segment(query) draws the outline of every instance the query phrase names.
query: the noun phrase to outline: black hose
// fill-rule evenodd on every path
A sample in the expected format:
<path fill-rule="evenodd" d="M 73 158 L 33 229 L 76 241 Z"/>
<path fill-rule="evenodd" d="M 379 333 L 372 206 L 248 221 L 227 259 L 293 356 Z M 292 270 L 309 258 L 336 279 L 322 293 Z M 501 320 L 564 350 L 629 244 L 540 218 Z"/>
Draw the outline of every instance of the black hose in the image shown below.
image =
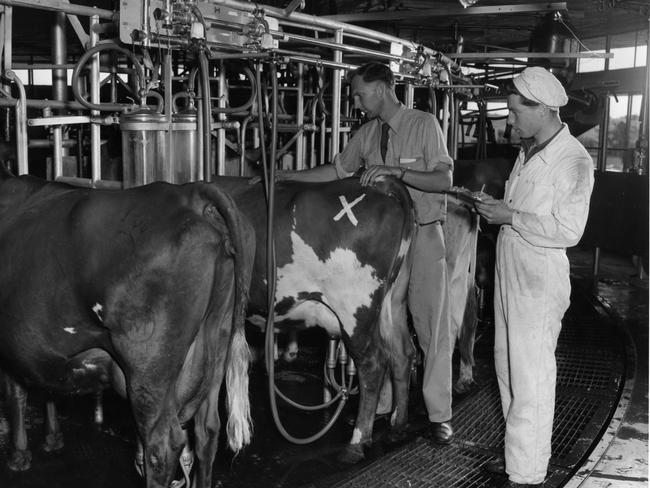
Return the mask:
<path fill-rule="evenodd" d="M 199 53 L 199 64 L 201 75 L 202 101 L 201 107 L 203 119 L 203 149 L 204 167 L 209 170 L 207 174 L 211 177 L 213 173 L 211 163 L 211 121 L 212 123 L 211 110 L 210 85 L 208 59 L 204 51 L 202 49 Z"/>
<path fill-rule="evenodd" d="M 318 433 L 306 438 L 297 438 L 288 433 L 280 421 L 276 398 L 276 393 L 290 404 L 305 410 L 313 410 L 324 408 L 323 406 L 303 406 L 289 399 L 280 392 L 275 385 L 274 358 L 274 313 L 275 295 L 277 275 L 275 250 L 273 234 L 274 225 L 275 187 L 275 166 L 277 139 L 278 91 L 276 66 L 271 64 L 270 74 L 272 83 L 272 129 L 270 155 L 271 162 L 267 172 L 265 152 L 262 144 L 264 174 L 267 200 L 267 317 L 265 335 L 265 362 L 267 371 L 271 409 L 275 424 L 283 437 L 294 444 L 304 445 L 316 441 L 328 432 L 340 415 L 349 396 L 346 389 L 341 388 L 335 398 L 340 400 L 336 410 L 326 425 Z M 262 91 L 258 89 L 260 138 L 264 141 L 263 122 L 261 114 L 262 106 Z M 257 73 L 259 83 L 260 70 Z M 326 406 L 334 402 L 330 400 Z"/>

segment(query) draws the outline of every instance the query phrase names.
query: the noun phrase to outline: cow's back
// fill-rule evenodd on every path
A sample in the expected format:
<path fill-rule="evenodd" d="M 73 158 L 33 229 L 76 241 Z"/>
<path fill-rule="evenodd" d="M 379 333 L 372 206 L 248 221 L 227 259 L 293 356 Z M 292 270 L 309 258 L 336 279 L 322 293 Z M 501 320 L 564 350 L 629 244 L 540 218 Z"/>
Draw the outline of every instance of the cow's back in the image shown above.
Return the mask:
<path fill-rule="evenodd" d="M 392 179 L 382 182 L 376 187 L 361 187 L 358 177 L 326 183 L 279 182 L 275 189 L 274 235 L 277 273 L 276 298 L 276 320 L 308 325 L 318 325 L 337 335 L 342 325 L 351 336 L 356 323 L 375 323 L 388 287 L 395 278 L 408 250 L 415 226 L 412 203 L 404 186 Z M 256 233 L 257 249 L 250 296 L 249 309 L 252 315 L 266 316 L 267 300 L 266 276 L 267 208 L 262 184 L 249 185 L 249 179 L 217 178 L 214 183 L 231 193 L 241 211 L 252 221 Z M 357 320 L 365 314 L 369 315 L 365 320 Z"/>
<path fill-rule="evenodd" d="M 195 196 L 191 190 L 164 184 L 156 184 L 119 192 L 71 188 L 66 185 L 44 184 L 39 187 L 37 181 L 27 176 L 3 182 L 0 195 L 3 205 L 0 215 L 0 255 L 4 260 L 0 273 L 0 331 L 4 339 L 0 343 L 0 360 L 5 368 L 24 381 L 50 387 L 58 384 L 65 390 L 77 386 L 61 384 L 61 380 L 68 372 L 70 358 L 81 351 L 99 347 L 114 355 L 114 340 L 109 337 L 119 325 L 111 322 L 111 313 L 123 320 L 124 307 L 118 300 L 135 300 L 134 288 L 144 302 L 156 295 L 156 291 L 182 289 L 182 283 L 164 281 L 165 276 L 179 277 L 173 265 L 188 266 L 183 260 L 192 255 L 197 268 L 204 265 L 186 240 L 193 239 L 205 246 L 219 245 L 220 237 L 193 207 Z"/>

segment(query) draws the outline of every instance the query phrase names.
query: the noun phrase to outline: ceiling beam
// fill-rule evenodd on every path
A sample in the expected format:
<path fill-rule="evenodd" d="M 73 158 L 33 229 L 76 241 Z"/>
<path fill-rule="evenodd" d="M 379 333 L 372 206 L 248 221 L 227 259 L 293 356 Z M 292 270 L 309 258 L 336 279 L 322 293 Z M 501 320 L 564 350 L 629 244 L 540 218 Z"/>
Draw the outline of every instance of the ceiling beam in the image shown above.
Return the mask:
<path fill-rule="evenodd" d="M 567 11 L 567 6 L 566 2 L 546 2 L 542 3 L 518 4 L 510 5 L 476 6 L 465 8 L 459 5 L 452 7 L 441 7 L 424 9 L 404 10 L 396 10 L 377 12 L 354 13 L 324 16 L 319 16 L 322 18 L 342 22 L 398 21 L 419 18 L 467 15 L 483 15 L 553 11 Z"/>

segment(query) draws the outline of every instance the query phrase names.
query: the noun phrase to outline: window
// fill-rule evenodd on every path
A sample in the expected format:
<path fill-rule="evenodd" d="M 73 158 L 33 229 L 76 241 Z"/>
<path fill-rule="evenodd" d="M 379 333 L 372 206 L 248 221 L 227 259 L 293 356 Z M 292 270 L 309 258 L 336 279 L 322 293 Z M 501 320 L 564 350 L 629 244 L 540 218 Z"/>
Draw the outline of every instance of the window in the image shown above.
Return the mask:
<path fill-rule="evenodd" d="M 577 71 L 579 73 L 602 71 L 605 69 L 605 58 L 578 58 Z M 606 37 L 600 37 L 595 39 L 585 40 L 581 48 L 581 52 L 606 53 Z"/>
<path fill-rule="evenodd" d="M 647 61 L 647 31 L 636 31 L 622 34 L 596 38 L 582 41 L 581 52 L 588 52 L 601 53 L 610 52 L 614 56 L 606 61 L 604 58 L 578 58 L 577 72 L 582 73 L 599 71 L 641 67 L 645 66 Z"/>
<path fill-rule="evenodd" d="M 639 117 L 642 99 L 642 95 L 611 95 L 609 101 L 610 109 L 607 133 L 607 149 L 605 170 L 610 171 L 621 172 L 630 170 L 634 163 L 634 150 L 639 134 L 640 121 Z"/>

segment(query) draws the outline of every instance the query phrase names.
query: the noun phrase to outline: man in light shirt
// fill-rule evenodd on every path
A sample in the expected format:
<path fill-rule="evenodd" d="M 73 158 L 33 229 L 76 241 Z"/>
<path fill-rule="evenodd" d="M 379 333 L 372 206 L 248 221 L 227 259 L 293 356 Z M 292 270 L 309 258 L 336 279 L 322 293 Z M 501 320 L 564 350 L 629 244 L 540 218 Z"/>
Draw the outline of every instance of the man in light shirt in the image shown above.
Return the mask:
<path fill-rule="evenodd" d="M 551 453 L 551 439 L 555 401 L 556 368 L 555 351 L 563 317 L 570 303 L 569 264 L 565 248 L 578 244 L 585 227 L 594 180 L 592 159 L 586 150 L 570 133 L 559 117 L 559 108 L 567 103 L 568 99 L 564 89 L 552 73 L 540 67 L 526 68 L 514 81 L 508 100 L 508 122 L 523 140 L 528 139 L 532 144 L 523 145 L 506 185 L 504 199 L 499 201 L 483 194 L 483 202 L 476 205 L 478 211 L 490 224 L 501 224 L 497 245 L 494 300 L 495 328 L 494 358 L 504 416 L 506 424 L 504 460 L 488 462 L 488 471 L 507 473 L 509 480 L 499 486 L 514 488 L 541 486 L 545 478 Z"/>
<path fill-rule="evenodd" d="M 429 420 L 432 439 L 441 444 L 449 444 L 453 438 L 451 421 L 453 339 L 450 329 L 450 317 L 445 248 L 441 224 L 446 218 L 446 197 L 441 192 L 451 188 L 453 161 L 448 154 L 440 126 L 433 114 L 407 108 L 396 99 L 394 75 L 386 65 L 374 62 L 366 64 L 351 73 L 352 94 L 356 107 L 362 110 L 370 120 L 359 129 L 331 165 L 322 165 L 306 171 L 282 171 L 277 179 L 310 182 L 330 181 L 353 175 L 359 168 L 366 168 L 361 177 L 361 185 L 369 185 L 380 175 L 391 175 L 400 179 L 407 187 L 413 200 L 417 215 L 418 231 L 413 246 L 413 262 L 408 293 L 408 305 L 420 346 L 424 354 L 424 366 L 422 391 Z"/>

